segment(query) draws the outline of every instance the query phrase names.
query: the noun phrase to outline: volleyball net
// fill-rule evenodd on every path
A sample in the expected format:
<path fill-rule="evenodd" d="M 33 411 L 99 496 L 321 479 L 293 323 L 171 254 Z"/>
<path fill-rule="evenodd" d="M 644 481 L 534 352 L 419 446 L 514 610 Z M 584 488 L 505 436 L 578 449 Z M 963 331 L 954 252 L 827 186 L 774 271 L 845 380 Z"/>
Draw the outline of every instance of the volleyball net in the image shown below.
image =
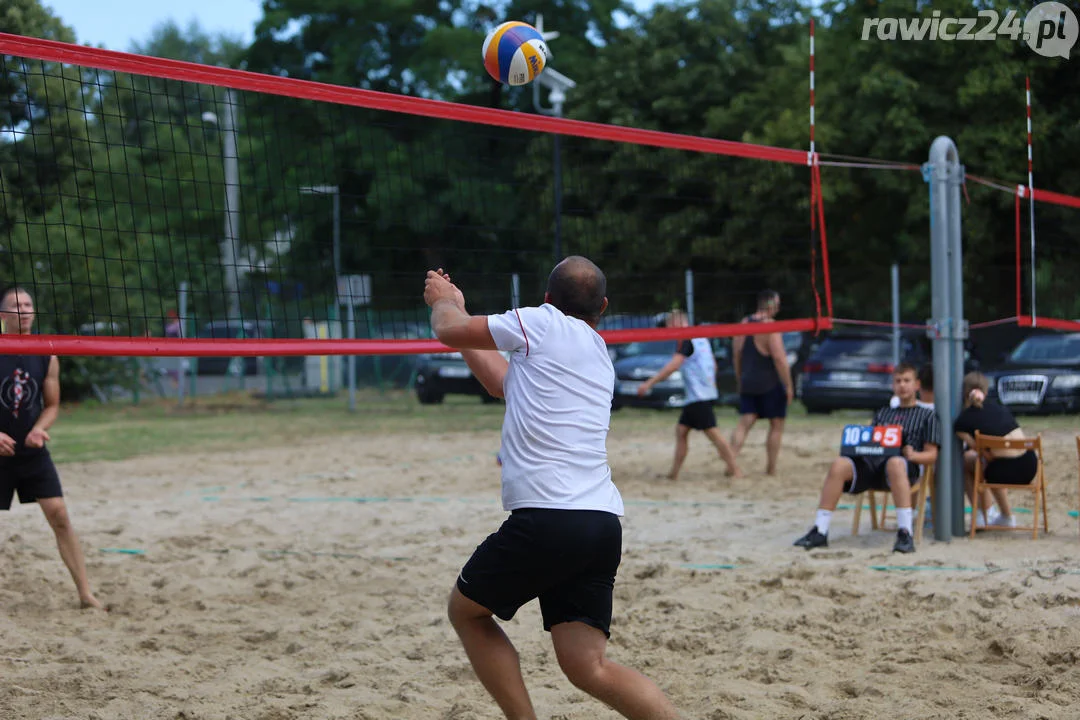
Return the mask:
<path fill-rule="evenodd" d="M 578 253 L 592 258 L 608 274 L 609 318 L 602 329 L 611 343 L 687 336 L 685 330 L 654 329 L 657 315 L 675 308 L 692 311 L 696 335 L 717 337 L 745 332 L 736 325 L 765 287 L 781 292 L 787 318 L 770 329 L 807 331 L 827 327 L 831 306 L 827 242 L 818 170 L 804 151 L 629 128 L 382 93 L 0 34 L 0 78 L 9 101 L 0 120 L 0 198 L 6 241 L 0 255 L 0 278 L 35 295 L 39 335 L 4 339 L 21 351 L 67 355 L 204 356 L 396 354 L 441 350 L 432 339 L 422 295 L 425 270 L 443 267 L 465 292 L 470 312 L 485 313 L 542 302 L 547 275 L 558 258 Z M 733 210 L 750 202 L 761 206 L 760 222 L 748 227 Z M 316 338 L 307 330 L 315 322 L 337 328 Z"/>

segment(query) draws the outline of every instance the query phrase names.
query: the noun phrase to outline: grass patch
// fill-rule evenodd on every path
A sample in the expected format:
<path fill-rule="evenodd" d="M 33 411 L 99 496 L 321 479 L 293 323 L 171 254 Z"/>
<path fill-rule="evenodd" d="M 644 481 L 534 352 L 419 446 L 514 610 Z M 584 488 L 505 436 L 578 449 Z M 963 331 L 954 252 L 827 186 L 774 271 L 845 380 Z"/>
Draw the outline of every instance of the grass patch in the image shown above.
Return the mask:
<path fill-rule="evenodd" d="M 306 438 L 377 434 L 437 434 L 500 430 L 504 412 L 501 404 L 484 405 L 477 397 L 449 396 L 442 405 L 421 406 L 409 392 L 362 390 L 357 394 L 357 412 L 348 412 L 344 397 L 265 401 L 240 393 L 197 399 L 180 409 L 171 401 L 144 402 L 139 405 L 91 405 L 65 406 L 51 434 L 50 452 L 58 462 L 117 460 L 156 454 L 186 454 L 302 444 Z M 677 411 L 625 409 L 613 414 L 612 434 L 646 432 L 669 433 L 679 416 Z M 789 418 L 789 430 L 836 428 L 838 443 L 840 429 L 844 424 L 868 422 L 868 412 L 845 411 L 826 416 L 807 416 L 799 404 L 795 405 Z M 1077 427 L 1075 416 L 1021 419 L 1027 432 L 1066 431 Z M 718 419 L 722 427 L 732 428 L 737 417 L 733 408 L 717 408 Z"/>

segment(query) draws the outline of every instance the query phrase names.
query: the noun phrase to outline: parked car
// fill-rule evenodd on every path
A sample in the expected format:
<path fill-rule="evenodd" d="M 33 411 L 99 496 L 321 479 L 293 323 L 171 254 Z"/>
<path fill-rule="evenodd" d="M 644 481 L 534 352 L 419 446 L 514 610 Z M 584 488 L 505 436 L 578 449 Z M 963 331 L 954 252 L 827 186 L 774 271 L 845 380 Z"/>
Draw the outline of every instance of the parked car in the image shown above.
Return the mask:
<path fill-rule="evenodd" d="M 273 336 L 271 323 L 264 321 L 225 321 L 209 321 L 197 333 L 197 338 L 234 339 L 252 339 L 267 338 Z M 192 364 L 200 375 L 228 375 L 231 363 L 235 360 L 241 363 L 245 375 L 256 375 L 265 359 L 257 357 L 200 357 Z"/>
<path fill-rule="evenodd" d="M 1033 335 L 1021 342 L 1006 358 L 1002 366 L 987 374 L 991 381 L 990 394 L 1014 412 L 1031 414 L 1070 413 L 1080 411 L 1080 333 Z"/>
<path fill-rule="evenodd" d="M 839 409 L 875 410 L 887 404 L 892 396 L 892 374 L 894 370 L 891 334 L 868 331 L 840 331 L 830 333 L 806 361 L 799 384 L 802 401 L 809 413 L 825 413 Z M 929 361 L 928 347 L 917 332 L 905 332 L 901 338 L 901 360 L 919 367 Z"/>
<path fill-rule="evenodd" d="M 403 355 L 358 355 L 355 362 L 358 381 L 365 383 L 378 383 L 403 388 L 408 385 L 419 365 L 418 355 L 413 354 Z M 369 338 L 374 339 L 433 339 L 430 323 L 415 321 L 382 322 L 372 327 Z M 343 378 L 347 377 L 347 362 L 342 362 Z"/>
<path fill-rule="evenodd" d="M 678 408 L 686 405 L 685 388 L 681 370 L 676 371 L 662 381 L 653 386 L 647 395 L 639 398 L 637 391 L 643 383 L 657 373 L 672 357 L 678 345 L 677 341 L 631 342 L 618 347 L 618 356 L 614 363 L 616 377 L 613 401 L 613 409 L 617 410 L 624 406 L 662 408 Z"/>
<path fill-rule="evenodd" d="M 603 315 L 597 327 L 598 332 L 602 332 L 614 330 L 654 328 L 658 327 L 663 319 L 663 314 L 647 315 L 614 314 L 616 315 Z M 609 354 L 613 362 L 619 357 L 620 349 L 625 345 L 612 345 L 608 344 Z"/>
<path fill-rule="evenodd" d="M 447 394 L 455 394 L 479 396 L 484 403 L 495 403 L 501 400 L 490 395 L 469 369 L 460 352 L 426 354 L 417 356 L 415 384 L 415 392 L 420 403 L 425 405 L 442 403 Z"/>

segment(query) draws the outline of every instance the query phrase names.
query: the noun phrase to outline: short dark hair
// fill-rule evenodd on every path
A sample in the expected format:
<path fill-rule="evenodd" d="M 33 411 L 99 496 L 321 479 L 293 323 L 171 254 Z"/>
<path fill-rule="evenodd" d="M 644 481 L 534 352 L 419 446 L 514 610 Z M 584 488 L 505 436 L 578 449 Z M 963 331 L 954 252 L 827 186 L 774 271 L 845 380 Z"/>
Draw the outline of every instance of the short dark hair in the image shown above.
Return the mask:
<path fill-rule="evenodd" d="M 922 388 L 931 391 L 934 389 L 934 374 L 933 365 L 930 363 L 925 363 L 919 371 L 918 378 Z"/>
<path fill-rule="evenodd" d="M 759 309 L 779 299 L 779 293 L 770 289 L 760 291 L 757 297 L 757 304 Z"/>
<path fill-rule="evenodd" d="M 578 318 L 592 324 L 597 324 L 603 311 L 606 294 L 606 277 L 599 267 L 583 256 L 570 256 L 555 266 L 549 277 L 547 288 L 550 303 L 566 315 Z"/>
<path fill-rule="evenodd" d="M 918 372 L 914 365 L 908 362 L 901 362 L 894 368 L 894 377 L 906 373 L 910 373 L 918 377 Z"/>
<path fill-rule="evenodd" d="M 0 305 L 2 305 L 9 295 L 16 292 L 20 292 L 26 294 L 32 298 L 32 294 L 22 286 L 15 284 L 11 284 L 3 287 L 0 291 Z"/>

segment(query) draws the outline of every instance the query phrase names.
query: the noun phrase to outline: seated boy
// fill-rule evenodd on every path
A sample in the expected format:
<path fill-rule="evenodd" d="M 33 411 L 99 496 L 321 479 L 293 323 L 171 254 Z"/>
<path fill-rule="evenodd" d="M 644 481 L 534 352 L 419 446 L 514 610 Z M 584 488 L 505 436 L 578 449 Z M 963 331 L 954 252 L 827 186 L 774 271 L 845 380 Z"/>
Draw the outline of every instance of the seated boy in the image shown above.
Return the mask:
<path fill-rule="evenodd" d="M 793 544 L 809 549 L 828 546 L 828 533 L 832 514 L 843 492 L 860 494 L 868 490 L 890 490 L 896 507 L 898 530 L 893 552 L 911 553 L 915 550 L 912 534 L 912 509 L 911 484 L 922 475 L 922 467 L 936 463 L 940 441 L 940 431 L 937 417 L 934 410 L 917 405 L 916 398 L 920 384 L 913 365 L 904 363 L 896 367 L 893 377 L 893 389 L 900 402 L 898 408 L 884 407 L 875 414 L 872 425 L 898 425 L 902 427 L 902 455 L 886 458 L 856 457 L 838 457 L 827 472 L 813 528 Z"/>

